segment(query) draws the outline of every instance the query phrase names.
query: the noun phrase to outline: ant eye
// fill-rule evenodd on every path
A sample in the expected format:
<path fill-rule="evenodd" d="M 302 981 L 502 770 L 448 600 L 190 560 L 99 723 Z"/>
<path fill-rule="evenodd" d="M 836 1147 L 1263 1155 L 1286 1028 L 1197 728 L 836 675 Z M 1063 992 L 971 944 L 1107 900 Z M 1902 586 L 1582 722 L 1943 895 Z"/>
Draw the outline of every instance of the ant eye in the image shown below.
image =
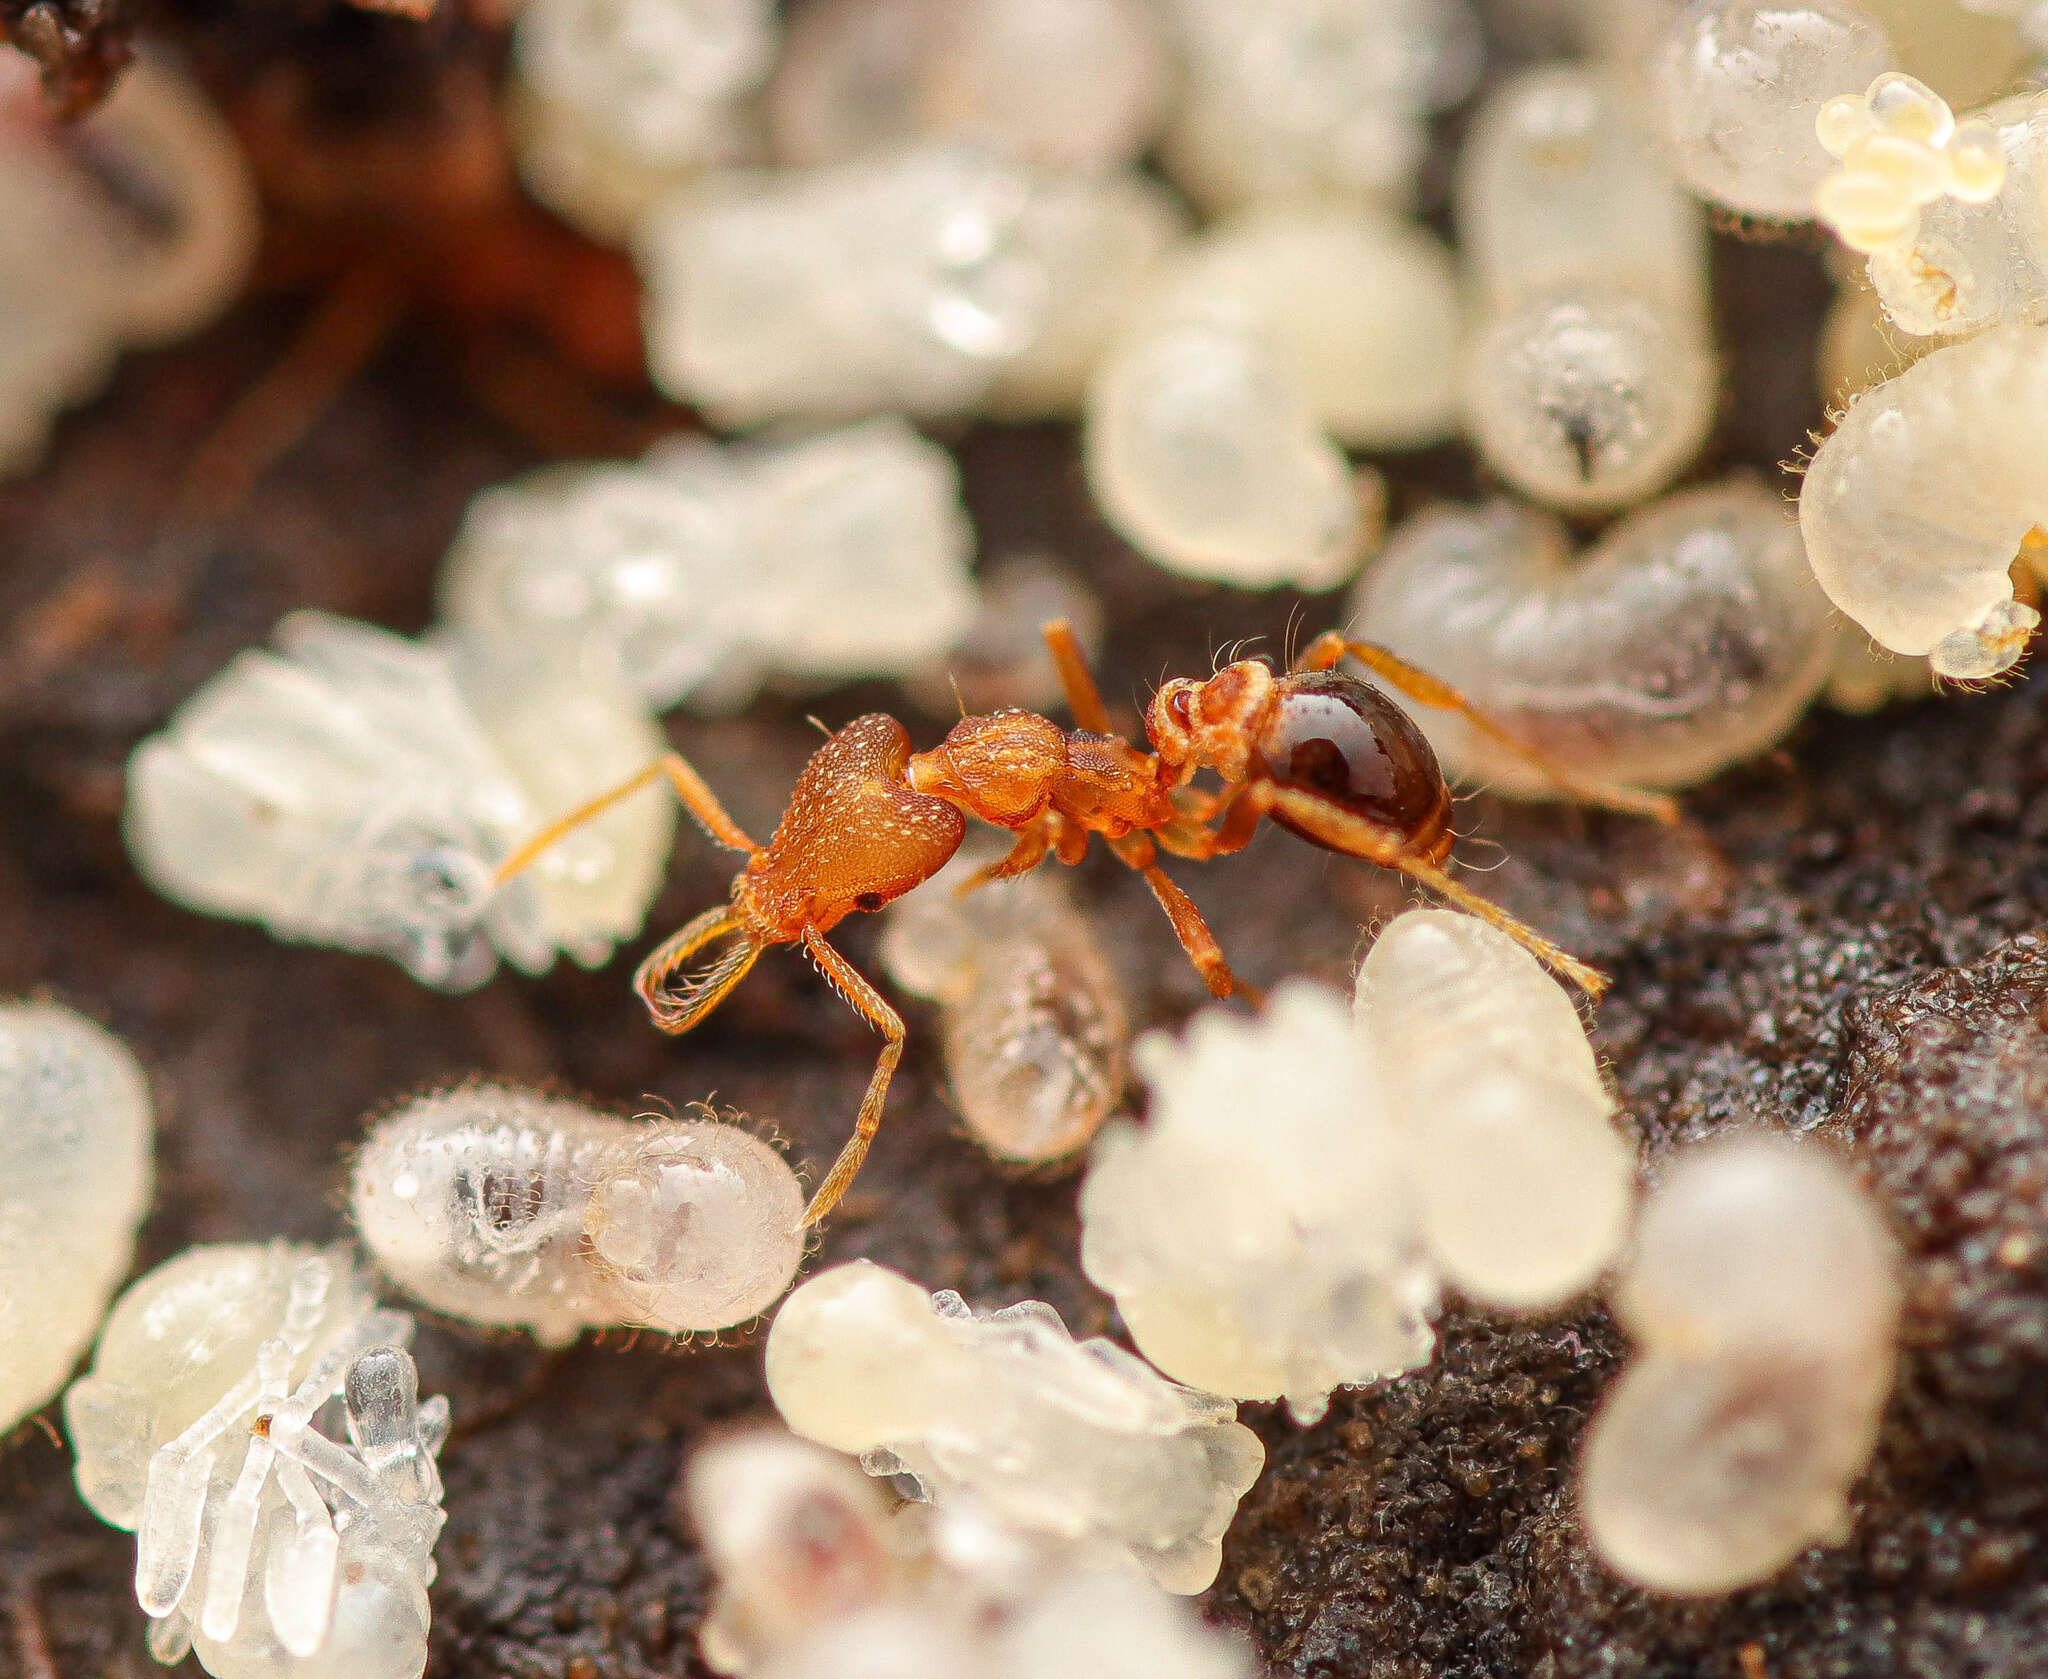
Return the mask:
<path fill-rule="evenodd" d="M 1172 694 L 1167 701 L 1169 711 L 1177 722 L 1184 728 L 1192 727 L 1192 694 L 1190 690 L 1183 688 Z"/>
<path fill-rule="evenodd" d="M 1445 825 L 1446 793 L 1435 753 L 1410 717 L 1377 689 L 1339 672 L 1313 672 L 1286 677 L 1278 686 L 1278 702 L 1257 746 L 1267 774 L 1280 785 L 1307 791 L 1342 809 L 1408 835 Z M 1276 813 L 1274 818 L 1317 844 L 1328 842 Z"/>

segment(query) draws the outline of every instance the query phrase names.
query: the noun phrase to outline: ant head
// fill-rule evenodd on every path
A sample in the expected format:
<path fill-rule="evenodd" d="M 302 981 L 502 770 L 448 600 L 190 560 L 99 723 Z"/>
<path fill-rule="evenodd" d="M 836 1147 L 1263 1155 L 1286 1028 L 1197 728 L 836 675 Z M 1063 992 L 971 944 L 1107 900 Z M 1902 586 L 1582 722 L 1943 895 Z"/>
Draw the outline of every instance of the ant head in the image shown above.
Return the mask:
<path fill-rule="evenodd" d="M 1213 769 L 1229 781 L 1245 778 L 1253 741 L 1273 701 L 1277 679 L 1262 661 L 1244 660 L 1228 665 L 1204 682 L 1176 678 L 1157 691 L 1147 713 L 1147 731 L 1156 750 L 1169 762 Z"/>
<path fill-rule="evenodd" d="M 1006 710 L 962 719 L 936 749 L 915 755 L 909 762 L 907 780 L 917 792 L 936 796 L 988 823 L 1011 828 L 1040 814 L 1049 804 L 1055 784 L 1066 768 L 1066 736 L 1058 725 L 1032 711 Z"/>

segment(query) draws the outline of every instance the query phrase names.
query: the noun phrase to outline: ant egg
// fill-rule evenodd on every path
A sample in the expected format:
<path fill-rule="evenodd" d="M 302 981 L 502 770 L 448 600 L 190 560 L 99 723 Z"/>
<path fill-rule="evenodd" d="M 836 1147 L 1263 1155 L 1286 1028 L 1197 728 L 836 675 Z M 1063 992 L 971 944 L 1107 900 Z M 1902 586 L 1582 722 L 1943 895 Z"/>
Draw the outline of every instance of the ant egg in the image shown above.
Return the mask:
<path fill-rule="evenodd" d="M 490 977 L 499 953 L 526 972 L 544 971 L 558 947 L 588 967 L 606 961 L 614 944 L 636 932 L 663 877 L 675 827 L 673 805 L 652 789 L 588 825 L 518 881 L 495 889 L 493 868 L 544 819 L 645 768 L 667 745 L 656 724 L 607 674 L 553 646 L 458 634 L 416 643 L 364 623 L 299 611 L 277 625 L 276 651 L 246 650 L 185 702 L 164 731 L 142 742 L 130 759 L 123 834 L 139 872 L 163 895 L 193 910 L 263 923 L 275 937 L 391 956 L 429 986 L 468 990 Z"/>
<path fill-rule="evenodd" d="M 888 911 L 880 952 L 883 965 L 899 987 L 943 1005 L 943 1054 L 954 1095 L 969 1132 L 999 1160 L 1037 1165 L 1071 1156 L 1090 1141 L 1123 1093 L 1129 1026 L 1121 991 L 1087 919 L 1075 911 L 1062 887 L 1043 871 L 982 886 L 964 899 L 957 890 L 989 857 L 980 851 L 963 854 Z"/>
<path fill-rule="evenodd" d="M 1104 1340 L 1074 1343 L 1054 1308 L 1034 1300 L 978 1316 L 950 1291 L 928 1296 L 915 1282 L 863 1259 L 822 1271 L 791 1294 L 774 1320 L 765 1354 L 769 1392 L 785 1422 L 800 1435 L 861 1457 L 870 1475 L 908 1475 L 940 1510 L 963 1497 L 1026 1529 L 1117 1548 L 1171 1592 L 1196 1593 L 1211 1584 L 1220 1565 L 1220 1538 L 1264 1461 L 1263 1447 L 1226 1400 L 1167 1382 L 1126 1351 Z"/>
<path fill-rule="evenodd" d="M 148 1273 L 121 1296 L 101 1333 L 92 1371 L 72 1385 L 63 1402 L 81 1496 L 105 1522 L 137 1533 L 136 1595 L 149 1617 L 149 1651 L 167 1665 L 192 1650 L 215 1679 L 418 1678 L 425 1666 L 434 1545 L 443 1521 L 436 1457 L 449 1427 L 445 1398 L 419 1403 L 406 1314 L 381 1310 L 344 1251 L 277 1243 L 195 1246 Z"/>
<path fill-rule="evenodd" d="M 1755 483 L 1741 481 L 1679 493 L 1623 519 L 1577 560 L 1556 521 L 1507 503 L 1426 511 L 1396 533 L 1352 596 L 1353 621 L 1362 632 L 1457 687 L 1525 742 L 1570 768 L 1604 780 L 1661 787 L 1687 786 L 1775 744 L 1801 715 L 1825 679 L 1837 637 L 1827 602 L 1813 584 L 1799 536 L 1779 498 Z M 1556 798 L 1559 790 L 1524 758 L 1504 750 L 1456 714 L 1410 707 L 1448 770 L 1519 798 Z"/>
<path fill-rule="evenodd" d="M 1631 504 L 1660 489 L 1698 452 L 1714 417 L 1718 379 L 1707 316 L 1705 233 L 1698 207 L 1666 175 L 1617 88 L 1604 75 L 1581 66 L 1558 64 L 1520 72 L 1488 97 L 1462 150 L 1457 181 L 1458 224 L 1486 315 L 1466 347 L 1463 386 L 1466 418 L 1484 459 L 1518 488 L 1551 504 L 1582 512 Z"/>
<path fill-rule="evenodd" d="M 545 467 L 473 500 L 440 573 L 438 596 L 447 621 L 495 636 L 595 644 L 649 707 L 721 711 L 745 705 L 770 676 L 815 686 L 916 669 L 969 632 L 978 603 L 971 567 L 974 543 L 952 457 L 897 417 L 887 416 L 801 440 L 720 446 L 698 436 L 657 442 L 641 461 Z"/>
<path fill-rule="evenodd" d="M 1832 601 L 1886 649 L 1928 657 L 1936 676 L 1963 681 L 1989 679 L 2018 662 L 2040 614 L 2015 598 L 2011 570 L 2031 532 L 2048 522 L 2048 506 L 2034 489 L 2042 477 L 2040 415 L 2048 410 L 2048 328 L 2004 327 L 1932 351 L 1901 374 L 1856 398 L 1815 454 L 1801 486 L 1800 525 L 1814 574 Z"/>
<path fill-rule="evenodd" d="M 1399 915 L 1380 932 L 1358 973 L 1353 1010 L 1384 1110 L 1405 1148 L 1425 1244 L 1447 1280 L 1482 1303 L 1514 1310 L 1555 1306 L 1591 1283 L 1608 1266 L 1626 1236 L 1634 1189 L 1635 1150 L 1613 1125 L 1613 1109 L 1577 1010 L 1562 986 L 1510 937 L 1469 915 L 1418 908 Z"/>
<path fill-rule="evenodd" d="M 1901 1292 L 1896 1253 L 1879 1216 L 1845 1169 L 1818 1145 L 1781 1136 L 1751 1134 L 1719 1138 L 1679 1154 L 1645 1204 L 1628 1266 L 1613 1293 L 1614 1310 L 1639 1348 L 1596 1412 L 1582 1451 L 1579 1506 L 1594 1548 L 1610 1567 L 1641 1586 L 1683 1595 L 1716 1595 L 1764 1580 L 1809 1545 L 1837 1537 L 1847 1521 L 1847 1492 L 1869 1459 L 1892 1383 Z"/>
<path fill-rule="evenodd" d="M 1099 1138 L 1081 1196 L 1083 1269 L 1116 1302 L 1138 1348 L 1173 1377 L 1241 1399 L 1283 1398 L 1304 1424 L 1322 1415 L 1333 1387 L 1390 1377 L 1429 1360 L 1438 1290 L 1397 1141 L 1342 998 L 1320 986 L 1290 981 L 1254 1020 L 1211 1009 L 1197 1015 L 1180 1041 L 1150 1033 L 1135 1045 L 1134 1060 L 1153 1093 L 1146 1125 L 1117 1122 Z"/>
<path fill-rule="evenodd" d="M 77 1013 L 52 1002 L 0 1003 L 0 1349 L 0 1435 L 57 1393 L 98 1330 L 115 1288 L 131 1266 L 137 1229 L 149 1210 L 153 1176 L 153 1114 L 146 1076 L 120 1039 Z"/>
<path fill-rule="evenodd" d="M 1818 214 L 1849 248 L 1867 256 L 1869 276 L 1889 320 L 1904 333 L 1954 335 L 2048 318 L 2048 236 L 2038 210 L 2048 162 L 2048 95 L 2018 95 L 1957 121 L 1945 100 L 1911 77 L 1894 73 L 1877 77 L 1864 93 L 1833 99 L 1820 115 L 1821 138 L 1842 166 L 1817 189 Z"/>
<path fill-rule="evenodd" d="M 1854 0 L 1695 0 L 1674 14 L 1650 54 L 1648 96 L 1679 175 L 1694 192 L 1733 211 L 1771 220 L 1804 221 L 1814 216 L 1814 191 L 1829 171 L 1830 159 L 1816 135 L 1815 121 L 1827 100 L 1862 88 L 1893 65 L 1893 51 L 1882 29 Z"/>
<path fill-rule="evenodd" d="M 1479 23 L 1464 0 L 1237 0 L 1170 0 L 1168 12 L 1183 58 L 1183 86 L 1162 154 L 1169 175 L 1203 207 L 1220 212 L 1257 200 L 1346 198 L 1405 201 L 1427 147 L 1427 117 L 1460 101 L 1479 76 L 1483 55 Z"/>
<path fill-rule="evenodd" d="M 7 52 L 0 55 L 0 303 L 7 320 L 6 354 L 0 361 L 0 475 L 34 466 L 56 412 L 96 391 L 123 347 L 171 342 L 209 321 L 239 292 L 255 252 L 258 213 L 254 186 L 234 136 L 193 83 L 147 58 L 128 67 L 104 105 L 73 126 L 45 114 L 32 59 Z"/>
<path fill-rule="evenodd" d="M 350 1205 L 364 1245 L 399 1288 L 438 1311 L 477 1323 L 528 1327 L 544 1345 L 568 1345 L 584 1328 L 636 1325 L 678 1334 L 727 1327 L 755 1317 L 787 1289 L 803 1257 L 802 1190 L 780 1152 L 747 1131 L 711 1121 L 624 1121 L 520 1087 L 478 1082 L 414 1100 L 373 1127 L 353 1167 Z"/>
<path fill-rule="evenodd" d="M 969 140 L 1016 161 L 1057 169 L 1106 169 L 1133 162 L 1149 143 L 1164 106 L 1171 69 L 1158 20 L 1145 0 L 811 0 L 793 10 L 787 44 L 767 93 L 767 120 L 773 153 L 781 163 L 807 166 L 842 162 L 907 142 L 937 137 Z"/>
<path fill-rule="evenodd" d="M 896 154 L 817 169 L 727 174 L 664 202 L 643 223 L 636 247 L 647 298 L 645 324 L 652 377 L 668 395 L 701 406 L 719 425 L 741 427 L 785 419 L 839 420 L 895 408 L 919 416 L 966 413 L 989 404 L 1013 413 L 1059 412 L 1079 401 L 1079 385 L 1139 283 L 1182 224 L 1165 192 L 1129 172 L 1097 177 L 1036 172 L 954 145 L 930 144 Z"/>
<path fill-rule="evenodd" d="M 773 0 L 526 0 L 513 30 L 511 120 L 522 179 L 536 197 L 596 239 L 624 245 L 640 214 L 701 167 L 738 162 L 758 151 L 746 99 L 765 80 L 774 62 L 777 33 Z"/>

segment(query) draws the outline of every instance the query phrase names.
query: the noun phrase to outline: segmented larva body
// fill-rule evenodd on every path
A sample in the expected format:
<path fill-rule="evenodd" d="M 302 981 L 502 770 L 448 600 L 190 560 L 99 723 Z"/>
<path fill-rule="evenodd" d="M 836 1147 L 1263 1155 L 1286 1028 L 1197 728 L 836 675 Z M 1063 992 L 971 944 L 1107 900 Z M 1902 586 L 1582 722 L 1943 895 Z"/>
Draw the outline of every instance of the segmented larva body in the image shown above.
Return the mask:
<path fill-rule="evenodd" d="M 430 1307 L 474 1322 L 528 1327 L 543 1344 L 566 1345 L 585 1328 L 632 1324 L 677 1333 L 726 1327 L 754 1317 L 787 1288 L 803 1256 L 802 1189 L 778 1150 L 737 1126 L 701 1121 L 627 1122 L 519 1087 L 477 1082 L 411 1102 L 373 1129 L 355 1163 L 350 1202 L 364 1245 L 398 1285 Z"/>
<path fill-rule="evenodd" d="M 1634 502 L 1662 487 L 1697 452 L 1714 416 L 1717 380 L 1707 315 L 1705 230 L 1699 207 L 1666 173 L 1616 81 L 1588 67 L 1560 64 L 1523 71 L 1490 95 L 1461 154 L 1457 188 L 1458 222 L 1482 314 L 1464 352 L 1466 422 L 1486 460 L 1520 489 L 1558 506 L 1589 511 Z"/>
<path fill-rule="evenodd" d="M 1353 596 L 1353 625 L 1360 632 L 1457 685 L 1526 741 L 1575 769 L 1603 778 L 1659 786 L 1686 786 L 1775 743 L 1798 717 L 1823 681 L 1835 643 L 1831 616 L 1808 571 L 1798 532 L 1779 499 L 1757 484 L 1741 482 L 1679 493 L 1620 522 L 1581 558 L 1572 558 L 1564 532 L 1553 520 L 1504 503 L 1424 513 L 1397 532 Z M 1518 797 L 1557 797 L 1554 783 L 1455 716 L 1416 707 L 1412 711 L 1449 769 Z"/>
<path fill-rule="evenodd" d="M 988 884 L 964 899 L 955 890 L 987 856 L 962 857 L 889 910 L 881 959 L 898 985 L 943 1005 L 943 1053 L 955 1097 L 971 1134 L 1000 1159 L 1033 1165 L 1072 1156 L 1095 1134 L 1123 1092 L 1127 1062 L 1128 1018 L 1117 983 L 1086 919 L 1075 911 L 1058 883 L 1044 872 Z"/>
<path fill-rule="evenodd" d="M 1800 494 L 1800 526 L 1814 574 L 1834 604 L 1893 652 L 1928 655 L 1936 675 L 1958 680 L 1987 679 L 2018 660 L 2040 614 L 2015 598 L 2010 571 L 2030 533 L 2048 518 L 2048 327 L 2003 327 L 1930 353 L 1899 376 L 1857 397 L 1812 459 Z"/>

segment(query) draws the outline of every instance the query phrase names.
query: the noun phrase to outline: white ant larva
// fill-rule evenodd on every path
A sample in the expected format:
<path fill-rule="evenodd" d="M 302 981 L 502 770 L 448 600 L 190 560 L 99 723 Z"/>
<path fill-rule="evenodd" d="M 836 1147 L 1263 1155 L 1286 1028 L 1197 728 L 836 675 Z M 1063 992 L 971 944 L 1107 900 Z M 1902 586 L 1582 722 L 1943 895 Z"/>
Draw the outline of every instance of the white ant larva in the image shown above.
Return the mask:
<path fill-rule="evenodd" d="M 0 1003 L 0 1434 L 55 1394 L 91 1341 L 133 1257 L 136 1231 L 150 1206 L 153 1172 L 153 1114 L 147 1082 L 133 1055 L 119 1039 L 84 1017 L 53 1002 Z"/>
<path fill-rule="evenodd" d="M 215 1679 L 288 1679 L 311 1672 L 361 1679 L 418 1679 L 425 1666 L 434 1545 L 443 1521 L 436 1456 L 449 1428 L 447 1400 L 418 1401 L 407 1314 L 381 1309 L 344 1248 L 321 1250 L 281 1243 L 196 1246 L 157 1267 L 123 1293 L 101 1334 L 92 1370 L 71 1386 L 63 1402 L 81 1496 L 105 1522 L 137 1533 L 136 1596 L 151 1620 L 149 1650 L 160 1662 L 177 1663 L 190 1648 Z"/>
<path fill-rule="evenodd" d="M 105 105 L 68 131 L 43 111 L 32 60 L 7 52 L 0 57 L 0 306 L 7 321 L 6 355 L 0 363 L 0 474 L 33 465 L 54 411 L 93 392 L 123 347 L 171 341 L 209 321 L 239 291 L 255 252 L 258 213 L 253 182 L 233 135 L 194 85 L 172 69 L 146 59 L 129 67 Z"/>
<path fill-rule="evenodd" d="M 1129 1023 L 1119 988 L 1089 924 L 1069 903 L 1060 884 L 1042 870 L 1013 880 L 991 882 L 964 899 L 956 888 L 992 857 L 978 850 L 964 855 L 888 910 L 880 958 L 896 984 L 943 1005 L 943 1054 L 954 1095 L 969 1131 L 999 1159 L 1034 1165 L 1069 1157 L 1088 1144 L 1123 1093 Z"/>
<path fill-rule="evenodd" d="M 1684 787 L 1776 743 L 1809 704 L 1826 676 L 1836 632 L 1781 500 L 1756 483 L 1740 481 L 1676 494 L 1620 521 L 1584 556 L 1574 559 L 1556 521 L 1505 503 L 1427 511 L 1398 531 L 1361 581 L 1351 606 L 1358 630 L 1457 686 L 1526 741 L 1583 775 L 1660 787 Z M 1417 708 L 1412 713 L 1449 769 L 1517 797 L 1556 798 L 1557 786 L 1458 717 Z"/>
<path fill-rule="evenodd" d="M 1707 315 L 1705 230 L 1699 208 L 1665 172 L 1617 84 L 1592 68 L 1561 63 L 1520 72 L 1489 95 L 1461 153 L 1457 183 L 1458 227 L 1484 315 L 1465 346 L 1465 417 L 1483 457 L 1517 487 L 1553 505 L 1586 511 L 1631 504 L 1660 488 L 1699 450 L 1714 416 L 1718 378 Z"/>
<path fill-rule="evenodd" d="M 276 626 L 276 650 L 246 650 L 182 705 L 165 729 L 140 744 L 130 760 L 123 834 L 139 870 L 167 898 L 203 912 L 262 922 L 277 937 L 387 955 L 427 984 L 458 991 L 484 982 L 501 954 L 526 971 L 544 971 L 559 949 L 592 966 L 638 929 L 663 876 L 675 826 L 672 804 L 650 793 L 608 813 L 527 879 L 494 889 L 491 871 L 540 820 L 631 774 L 661 754 L 665 738 L 635 698 L 566 645 L 457 631 L 419 643 L 349 620 L 300 611 Z"/>
<path fill-rule="evenodd" d="M 430 1307 L 477 1323 L 527 1326 L 544 1345 L 567 1345 L 584 1329 L 624 1325 L 681 1333 L 725 1328 L 756 1316 L 786 1290 L 803 1256 L 802 1189 L 780 1152 L 748 1131 L 707 1119 L 631 1122 L 604 1116 L 583 1105 L 514 1086 L 477 1082 L 416 1099 L 374 1126 L 352 1169 L 351 1208 L 365 1247 L 400 1288 Z"/>
<path fill-rule="evenodd" d="M 972 141 L 1014 160 L 1057 169 L 1107 169 L 1134 162 L 1152 138 L 1164 108 L 1172 68 L 1159 20 L 1146 0 L 815 0 L 794 9 L 784 50 L 767 91 L 765 112 L 773 155 L 780 163 L 807 166 L 835 163 L 923 138 L 950 137 Z"/>
<path fill-rule="evenodd" d="M 1815 576 L 1834 603 L 1883 646 L 1898 653 L 1928 655 L 1936 675 L 1958 681 L 1995 677 L 2018 661 L 2040 614 L 2016 597 L 2011 571 L 2032 533 L 2048 521 L 2048 451 L 2040 418 L 2048 412 L 2048 327 L 1998 327 L 1970 340 L 1936 349 L 1893 379 L 1858 396 L 1814 455 L 1800 490 L 1800 526 Z"/>
<path fill-rule="evenodd" d="M 1599 1406 L 1582 1448 L 1579 1507 L 1594 1549 L 1616 1572 L 1653 1589 L 1689 1596 L 1724 1593 L 1767 1578 L 1804 1548 L 1842 1530 L 1848 1489 L 1868 1461 L 1892 1384 L 1901 1289 L 1896 1252 L 1878 1213 L 1844 1168 L 1818 1144 L 1756 1132 L 1719 1138 L 1678 1155 L 1645 1203 L 1628 1265 L 1612 1291 L 1612 1307 L 1639 1349 Z"/>
<path fill-rule="evenodd" d="M 950 1290 L 933 1296 L 899 1273 L 860 1259 L 822 1272 L 795 1291 L 776 1314 L 765 1355 L 769 1392 L 786 1423 L 798 1434 L 861 1458 L 870 1475 L 908 1474 L 940 1509 L 963 1496 L 1018 1526 L 1119 1548 L 1170 1592 L 1197 1593 L 1211 1584 L 1220 1565 L 1220 1539 L 1266 1456 L 1257 1436 L 1236 1421 L 1234 1403 L 1168 1382 L 1130 1353 L 1104 1340 L 1074 1342 L 1054 1308 L 1031 1300 L 988 1315 L 974 1313 Z"/>

